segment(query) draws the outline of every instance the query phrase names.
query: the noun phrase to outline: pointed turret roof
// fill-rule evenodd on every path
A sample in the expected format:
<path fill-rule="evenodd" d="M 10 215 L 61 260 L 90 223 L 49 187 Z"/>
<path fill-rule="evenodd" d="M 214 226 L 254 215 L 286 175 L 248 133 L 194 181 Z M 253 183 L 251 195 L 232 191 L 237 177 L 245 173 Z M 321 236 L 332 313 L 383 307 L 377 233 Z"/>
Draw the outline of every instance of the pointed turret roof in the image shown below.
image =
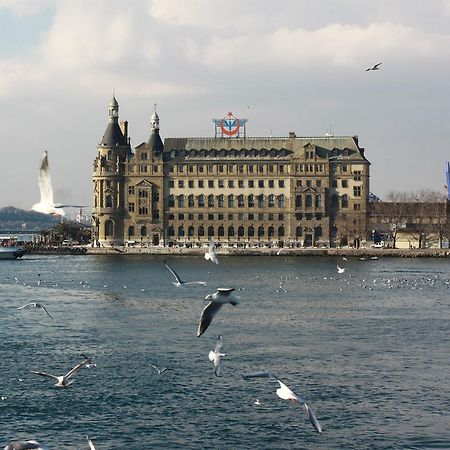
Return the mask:
<path fill-rule="evenodd" d="M 119 114 L 119 105 L 114 95 L 113 96 L 109 104 L 109 122 L 101 141 L 101 145 L 106 146 L 127 145 L 126 139 L 123 134 L 121 130 L 118 122 Z"/>

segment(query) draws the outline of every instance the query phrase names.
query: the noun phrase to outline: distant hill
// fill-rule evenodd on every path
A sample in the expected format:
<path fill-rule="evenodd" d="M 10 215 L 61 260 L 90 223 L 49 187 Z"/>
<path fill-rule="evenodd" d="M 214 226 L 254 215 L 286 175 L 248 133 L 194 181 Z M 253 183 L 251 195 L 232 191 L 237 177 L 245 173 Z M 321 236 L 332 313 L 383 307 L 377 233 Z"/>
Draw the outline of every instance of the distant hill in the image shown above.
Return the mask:
<path fill-rule="evenodd" d="M 0 231 L 38 231 L 50 228 L 61 222 L 61 218 L 59 217 L 48 215 L 33 211 L 29 211 L 9 206 L 8 207 L 0 208 Z"/>

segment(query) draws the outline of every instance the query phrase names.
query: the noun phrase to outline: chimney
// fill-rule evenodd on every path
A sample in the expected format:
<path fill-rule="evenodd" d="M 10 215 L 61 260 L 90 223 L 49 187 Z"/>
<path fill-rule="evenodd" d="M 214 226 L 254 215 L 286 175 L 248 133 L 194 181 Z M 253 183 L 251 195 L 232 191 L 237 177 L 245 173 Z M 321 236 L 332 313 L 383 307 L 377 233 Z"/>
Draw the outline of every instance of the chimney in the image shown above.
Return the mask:
<path fill-rule="evenodd" d="M 128 121 L 123 121 L 121 122 L 120 123 L 120 128 L 124 137 L 127 142 L 128 140 Z"/>
<path fill-rule="evenodd" d="M 292 131 L 290 132 L 289 133 L 289 138 L 295 139 L 296 137 L 296 133 Z"/>

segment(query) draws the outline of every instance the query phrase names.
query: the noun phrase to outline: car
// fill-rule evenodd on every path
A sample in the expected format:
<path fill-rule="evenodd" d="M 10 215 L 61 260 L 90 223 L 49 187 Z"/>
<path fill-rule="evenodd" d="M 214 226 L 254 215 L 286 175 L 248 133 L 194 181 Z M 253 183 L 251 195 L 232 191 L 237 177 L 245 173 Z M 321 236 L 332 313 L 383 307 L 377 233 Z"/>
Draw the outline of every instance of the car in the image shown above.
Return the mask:
<path fill-rule="evenodd" d="M 379 241 L 381 242 L 375 242 L 369 246 L 372 248 L 384 248 L 385 244 L 384 245 L 384 241 Z"/>

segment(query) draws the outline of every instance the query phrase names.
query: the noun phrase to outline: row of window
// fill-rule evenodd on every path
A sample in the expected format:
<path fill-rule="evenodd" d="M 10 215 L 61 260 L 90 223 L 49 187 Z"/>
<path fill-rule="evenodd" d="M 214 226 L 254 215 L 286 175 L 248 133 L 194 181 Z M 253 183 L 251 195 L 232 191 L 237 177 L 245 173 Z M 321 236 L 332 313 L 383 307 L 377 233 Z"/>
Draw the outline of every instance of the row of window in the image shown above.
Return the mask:
<path fill-rule="evenodd" d="M 187 197 L 187 207 L 205 207 L 205 202 L 207 199 L 207 207 L 225 207 L 225 202 L 226 204 L 228 208 L 239 207 L 255 207 L 255 203 L 260 208 L 264 208 L 266 205 L 266 198 L 268 207 L 275 207 L 276 203 L 279 208 L 285 208 L 285 197 L 283 194 L 276 196 L 272 194 L 266 197 L 262 194 L 255 196 L 251 194 L 247 198 L 247 202 L 245 202 L 245 198 L 243 194 L 236 196 L 233 194 L 228 195 L 225 200 L 225 195 L 221 194 L 217 196 L 211 194 L 207 196 L 202 194 L 197 196 L 195 201 L 195 196 L 192 194 Z M 177 208 L 185 208 L 185 195 L 181 195 L 177 197 Z M 171 194 L 168 200 L 168 207 L 175 207 L 175 196 Z"/>
<path fill-rule="evenodd" d="M 243 226 L 239 226 L 236 230 L 234 226 L 225 227 L 221 226 L 217 227 L 217 231 L 212 225 L 207 228 L 208 237 L 223 237 L 227 236 L 228 238 L 237 236 L 240 237 L 267 237 L 271 238 L 274 237 L 283 238 L 285 235 L 285 229 L 283 225 L 276 228 L 274 226 L 264 227 L 262 225 L 256 228 L 250 225 L 247 229 Z M 205 236 L 205 227 L 201 225 L 196 230 L 194 226 L 189 226 L 186 231 L 184 226 L 180 226 L 176 228 L 172 226 L 169 227 L 168 232 L 169 237 L 174 237 L 176 232 L 176 237 L 183 237 L 185 236 L 192 237 L 196 236 L 201 237 Z M 321 237 L 323 233 L 321 225 L 313 229 L 316 238 Z M 296 236 L 303 236 L 303 227 L 299 226 L 296 229 Z"/>
<path fill-rule="evenodd" d="M 285 173 L 285 164 L 226 164 L 228 165 L 222 164 L 179 164 L 170 166 L 169 171 L 179 173 L 188 173 L 192 174 L 197 173 L 241 173 L 239 174 L 248 173 Z"/>
<path fill-rule="evenodd" d="M 208 220 L 225 220 L 225 218 L 228 220 L 235 220 L 237 217 L 237 220 L 242 221 L 247 219 L 250 220 L 256 220 L 261 221 L 266 220 L 285 220 L 285 213 L 275 214 L 271 213 L 265 214 L 262 213 L 256 214 L 251 213 L 247 214 L 242 213 L 236 214 L 230 213 L 226 214 L 222 213 L 216 213 L 218 214 L 210 213 L 206 214 L 202 213 L 195 214 L 191 213 L 187 214 L 183 213 L 177 214 L 168 214 L 168 220 L 185 220 L 186 217 L 189 220 L 204 220 L 205 218 Z"/>
<path fill-rule="evenodd" d="M 213 187 L 223 188 L 226 186 L 230 188 L 238 187 L 239 188 L 244 188 L 244 180 L 224 180 L 221 179 L 217 180 L 197 180 L 197 188 L 203 188 L 207 186 L 209 188 L 215 188 Z M 247 181 L 247 187 L 254 188 L 256 185 L 260 188 L 264 188 L 266 185 L 266 181 L 267 181 L 267 187 L 271 188 L 275 188 L 275 180 L 245 180 Z M 185 180 L 178 180 L 176 185 L 180 188 L 184 188 L 186 184 Z M 278 180 L 278 187 L 283 188 L 285 187 L 285 180 Z M 190 188 L 194 188 L 194 180 L 188 180 L 187 185 Z M 175 186 L 175 180 L 170 180 L 168 185 L 172 188 L 176 187 Z"/>

